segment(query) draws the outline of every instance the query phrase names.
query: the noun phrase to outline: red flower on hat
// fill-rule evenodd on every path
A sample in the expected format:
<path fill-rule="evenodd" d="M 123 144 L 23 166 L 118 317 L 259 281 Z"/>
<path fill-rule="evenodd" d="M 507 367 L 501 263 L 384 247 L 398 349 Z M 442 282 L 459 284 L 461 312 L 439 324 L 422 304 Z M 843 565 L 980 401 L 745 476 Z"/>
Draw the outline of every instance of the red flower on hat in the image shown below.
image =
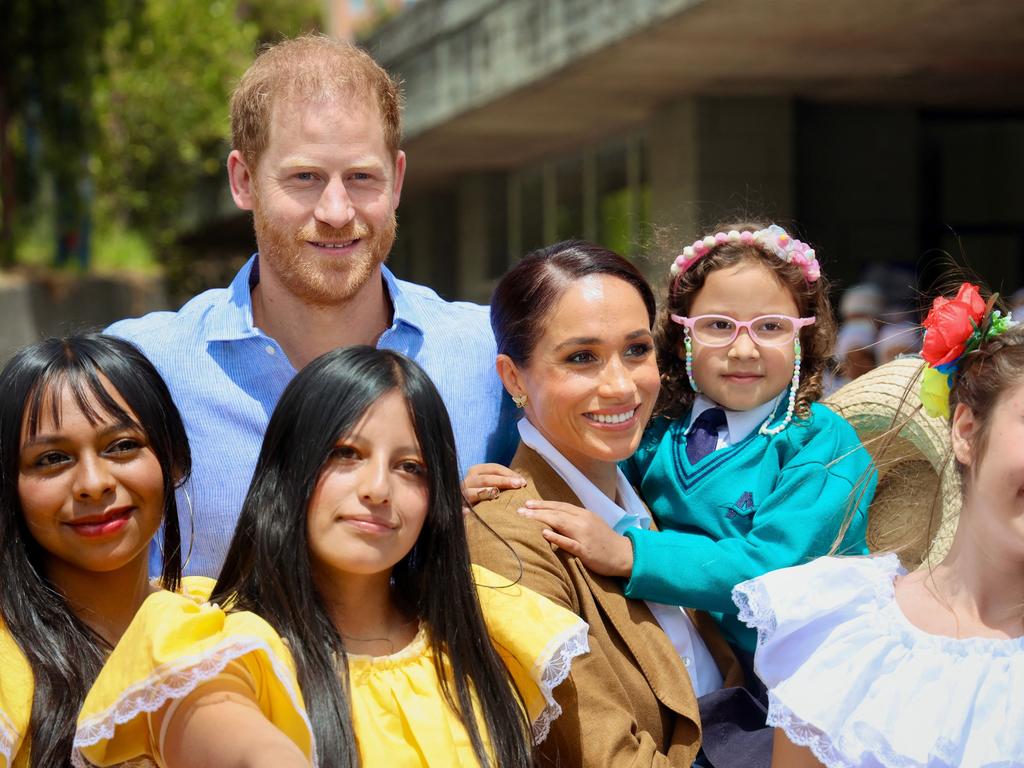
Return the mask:
<path fill-rule="evenodd" d="M 951 299 L 937 297 L 923 325 L 926 330 L 921 356 L 933 367 L 944 365 L 953 362 L 964 353 L 966 343 L 983 319 L 986 305 L 980 294 L 977 286 L 963 282 L 955 298 Z"/>

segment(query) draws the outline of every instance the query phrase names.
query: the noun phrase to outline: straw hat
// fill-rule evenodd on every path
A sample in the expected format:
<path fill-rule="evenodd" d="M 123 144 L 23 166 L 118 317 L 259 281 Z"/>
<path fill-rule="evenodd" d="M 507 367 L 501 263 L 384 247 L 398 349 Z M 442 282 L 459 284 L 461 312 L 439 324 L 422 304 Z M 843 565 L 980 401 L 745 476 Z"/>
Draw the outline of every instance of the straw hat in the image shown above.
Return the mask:
<path fill-rule="evenodd" d="M 824 400 L 824 404 L 846 419 L 854 427 L 866 449 L 871 453 L 879 474 L 877 489 L 869 510 L 867 541 L 870 551 L 897 551 L 906 568 L 913 569 L 927 561 L 937 564 L 947 553 L 955 531 L 961 504 L 959 476 L 949 463 L 949 426 L 945 420 L 927 416 L 921 407 L 918 390 L 924 363 L 919 357 L 904 357 L 880 366 L 850 382 Z"/>

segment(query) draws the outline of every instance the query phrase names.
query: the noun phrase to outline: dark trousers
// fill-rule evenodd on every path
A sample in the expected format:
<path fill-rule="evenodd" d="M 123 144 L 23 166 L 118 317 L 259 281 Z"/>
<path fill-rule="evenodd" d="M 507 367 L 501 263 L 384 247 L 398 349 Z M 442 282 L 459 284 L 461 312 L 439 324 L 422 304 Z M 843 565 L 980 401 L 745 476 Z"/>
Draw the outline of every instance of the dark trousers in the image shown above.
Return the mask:
<path fill-rule="evenodd" d="M 694 765 L 698 768 L 769 768 L 771 761 L 773 729 L 766 725 L 767 711 L 767 689 L 753 671 L 753 655 L 738 648 L 732 647 L 744 672 L 746 686 L 742 688 L 726 688 L 706 694 L 698 700 L 702 724 L 702 748 Z"/>

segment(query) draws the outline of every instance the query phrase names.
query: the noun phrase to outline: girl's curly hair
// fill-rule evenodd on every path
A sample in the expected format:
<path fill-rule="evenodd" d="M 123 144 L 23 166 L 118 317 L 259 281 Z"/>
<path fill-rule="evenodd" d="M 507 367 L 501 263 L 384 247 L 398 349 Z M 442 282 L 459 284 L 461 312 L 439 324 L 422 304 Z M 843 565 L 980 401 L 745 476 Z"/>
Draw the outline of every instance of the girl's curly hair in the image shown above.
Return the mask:
<path fill-rule="evenodd" d="M 683 327 L 672 321 L 671 314 L 688 315 L 694 300 L 710 273 L 748 261 L 762 264 L 792 293 L 801 317 L 816 316 L 816 323 L 800 330 L 802 359 L 801 377 L 794 414 L 806 418 L 810 404 L 822 396 L 823 378 L 836 336 L 836 322 L 829 298 L 829 283 L 823 276 L 812 283 L 807 282 L 799 266 L 784 261 L 757 241 L 750 244 L 728 242 L 714 246 L 705 256 L 669 282 L 665 304 L 658 316 L 655 327 L 658 362 L 662 379 L 662 387 L 655 413 L 672 419 L 681 418 L 691 407 L 696 395 L 686 375 L 683 353 Z M 754 222 L 728 222 L 717 225 L 712 231 L 755 231 L 765 228 L 765 224 Z"/>

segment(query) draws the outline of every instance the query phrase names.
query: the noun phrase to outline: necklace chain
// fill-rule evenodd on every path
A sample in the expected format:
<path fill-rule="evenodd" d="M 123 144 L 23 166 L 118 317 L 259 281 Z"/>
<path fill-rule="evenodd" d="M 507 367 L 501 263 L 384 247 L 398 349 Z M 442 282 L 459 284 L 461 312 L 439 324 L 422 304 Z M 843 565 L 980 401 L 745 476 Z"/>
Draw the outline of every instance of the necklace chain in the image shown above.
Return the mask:
<path fill-rule="evenodd" d="M 392 637 L 387 636 L 373 637 L 361 637 L 348 634 L 339 630 L 339 635 L 343 638 L 347 640 L 366 643 L 371 642 L 388 642 L 393 652 L 395 643 Z M 417 622 L 417 617 L 409 620 L 393 625 L 390 635 L 396 629 L 403 629 Z"/>

